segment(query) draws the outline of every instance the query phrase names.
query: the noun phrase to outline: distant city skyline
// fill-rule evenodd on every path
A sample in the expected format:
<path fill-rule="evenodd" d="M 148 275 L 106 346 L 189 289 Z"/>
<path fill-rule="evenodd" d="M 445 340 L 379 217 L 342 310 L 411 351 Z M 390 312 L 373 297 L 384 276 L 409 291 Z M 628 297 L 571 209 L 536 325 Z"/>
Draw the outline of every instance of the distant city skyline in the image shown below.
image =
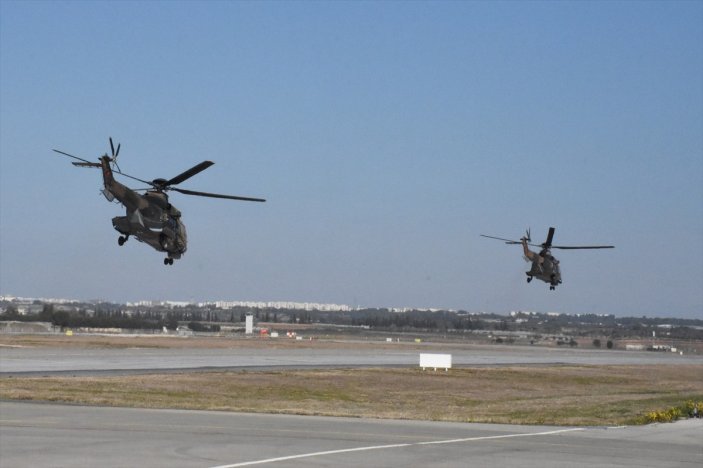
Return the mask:
<path fill-rule="evenodd" d="M 0 295 L 0 301 L 36 301 L 61 304 L 83 302 L 87 303 L 100 302 L 123 304 L 127 306 L 144 307 L 162 306 L 181 307 L 192 305 L 198 307 L 211 306 L 224 309 L 237 307 L 308 310 L 327 311 L 347 311 L 371 308 L 386 308 L 392 311 L 402 312 L 414 310 L 445 311 L 453 309 L 427 308 L 397 307 L 354 306 L 343 304 L 285 301 L 251 301 L 217 300 L 181 301 L 165 299 L 153 300 L 120 301 L 116 302 L 104 299 L 56 298 L 30 297 L 24 297 L 9 295 Z"/>
<path fill-rule="evenodd" d="M 596 313 L 572 313 L 560 311 L 510 310 L 499 312 L 491 312 L 475 310 L 432 308 L 394 307 L 355 306 L 341 304 L 325 304 L 304 302 L 278 301 L 230 301 L 214 300 L 192 301 L 151 300 L 116 302 L 100 299 L 59 298 L 23 297 L 8 295 L 0 295 L 0 301 L 30 303 L 36 301 L 43 303 L 64 304 L 89 303 L 97 303 L 101 302 L 124 305 L 128 307 L 186 307 L 191 306 L 200 307 L 214 307 L 220 309 L 231 309 L 237 307 L 256 309 L 280 309 L 328 312 L 344 312 L 373 309 L 383 309 L 393 312 L 402 313 L 414 311 L 431 312 L 462 312 L 472 315 L 493 314 L 516 318 L 541 314 L 549 316 L 591 316 L 616 317 L 612 314 Z M 653 315 L 646 318 L 662 318 L 685 319 L 688 317 L 664 316 Z M 694 318 L 703 320 L 703 316 Z M 636 317 L 641 315 L 629 316 Z"/>

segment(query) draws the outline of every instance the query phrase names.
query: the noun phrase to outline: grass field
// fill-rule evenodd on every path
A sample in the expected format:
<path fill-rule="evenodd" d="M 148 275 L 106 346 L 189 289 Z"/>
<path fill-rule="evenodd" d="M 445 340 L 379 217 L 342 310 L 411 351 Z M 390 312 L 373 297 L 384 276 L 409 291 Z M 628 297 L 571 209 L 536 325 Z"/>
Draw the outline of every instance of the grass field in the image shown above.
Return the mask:
<path fill-rule="evenodd" d="M 644 414 L 678 405 L 690 400 L 703 401 L 703 365 L 649 366 L 574 366 L 471 368 L 455 368 L 447 372 L 422 371 L 418 369 L 364 369 L 210 372 L 98 377 L 70 377 L 0 378 L 0 400 L 34 400 L 82 404 L 154 408 L 172 408 L 360 417 L 531 424 L 576 425 L 612 425 L 637 423 Z"/>

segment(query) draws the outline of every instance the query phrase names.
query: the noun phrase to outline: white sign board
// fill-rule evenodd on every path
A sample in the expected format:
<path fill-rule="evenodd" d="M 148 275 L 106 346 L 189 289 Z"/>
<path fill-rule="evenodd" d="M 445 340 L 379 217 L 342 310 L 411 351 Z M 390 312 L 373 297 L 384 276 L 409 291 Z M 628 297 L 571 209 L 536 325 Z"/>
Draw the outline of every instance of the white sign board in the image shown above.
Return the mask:
<path fill-rule="evenodd" d="M 253 332 L 253 316 L 251 315 L 247 315 L 245 320 L 245 334 L 252 334 Z"/>
<path fill-rule="evenodd" d="M 435 370 L 438 368 L 443 368 L 447 370 L 452 367 L 452 358 L 451 354 L 434 354 L 420 353 L 420 361 L 419 365 L 424 369 L 429 367 Z"/>

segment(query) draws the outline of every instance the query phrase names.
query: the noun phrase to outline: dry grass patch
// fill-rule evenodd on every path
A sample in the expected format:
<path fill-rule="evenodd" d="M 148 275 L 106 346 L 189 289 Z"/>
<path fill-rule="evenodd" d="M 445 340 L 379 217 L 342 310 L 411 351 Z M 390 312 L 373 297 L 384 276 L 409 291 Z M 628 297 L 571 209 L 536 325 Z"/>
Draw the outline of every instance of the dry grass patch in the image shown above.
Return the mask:
<path fill-rule="evenodd" d="M 57 401 L 86 404 L 158 408 L 176 408 L 365 417 L 532 424 L 577 425 L 606 425 L 631 423 L 647 412 L 680 404 L 687 400 L 703 400 L 703 365 L 681 365 L 677 366 L 590 366 L 475 368 L 453 369 L 449 372 L 424 372 L 418 369 L 301 370 L 268 372 L 225 372 L 97 377 L 0 378 L 0 398 Z"/>

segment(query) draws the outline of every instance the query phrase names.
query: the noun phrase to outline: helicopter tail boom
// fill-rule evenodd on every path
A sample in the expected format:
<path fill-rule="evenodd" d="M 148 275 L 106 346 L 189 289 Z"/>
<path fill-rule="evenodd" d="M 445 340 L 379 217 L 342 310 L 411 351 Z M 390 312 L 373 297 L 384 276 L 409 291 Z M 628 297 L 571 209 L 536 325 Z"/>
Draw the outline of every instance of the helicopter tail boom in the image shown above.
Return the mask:
<path fill-rule="evenodd" d="M 111 158 L 104 156 L 100 158 L 103 177 L 104 184 L 106 189 L 109 189 L 111 185 L 115 182 L 112 170 L 110 166 Z"/>
<path fill-rule="evenodd" d="M 140 195 L 114 179 L 113 172 L 111 165 L 112 160 L 108 155 L 100 157 L 104 186 L 103 192 L 108 199 L 115 198 L 131 211 L 145 209 L 149 206 L 149 202 L 143 199 Z"/>

